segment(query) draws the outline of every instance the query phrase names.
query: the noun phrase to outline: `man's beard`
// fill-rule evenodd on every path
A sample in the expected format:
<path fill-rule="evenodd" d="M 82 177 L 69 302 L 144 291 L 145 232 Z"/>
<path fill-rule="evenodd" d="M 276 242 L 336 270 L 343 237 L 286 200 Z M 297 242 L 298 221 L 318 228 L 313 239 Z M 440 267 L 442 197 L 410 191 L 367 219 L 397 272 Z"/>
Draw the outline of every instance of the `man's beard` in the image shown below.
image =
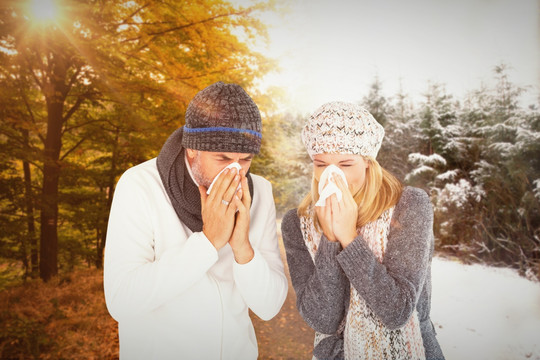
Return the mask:
<path fill-rule="evenodd" d="M 207 188 L 208 189 L 211 184 L 213 179 L 208 179 L 204 174 L 202 169 L 200 157 L 200 153 L 197 151 L 195 158 L 193 160 L 191 167 L 192 172 L 195 179 L 198 184 L 203 186 Z"/>

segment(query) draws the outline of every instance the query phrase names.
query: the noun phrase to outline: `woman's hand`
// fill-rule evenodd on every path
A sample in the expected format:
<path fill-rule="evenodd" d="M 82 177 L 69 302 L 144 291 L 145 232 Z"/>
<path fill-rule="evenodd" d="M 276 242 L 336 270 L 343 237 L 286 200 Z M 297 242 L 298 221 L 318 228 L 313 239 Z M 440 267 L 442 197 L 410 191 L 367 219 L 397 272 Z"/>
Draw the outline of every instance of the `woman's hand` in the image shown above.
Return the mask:
<path fill-rule="evenodd" d="M 315 206 L 315 209 L 318 220 L 324 234 L 329 241 L 334 242 L 338 241 L 334 233 L 333 226 L 332 213 L 331 200 L 334 199 L 337 201 L 335 193 L 326 199 L 325 206 Z"/>
<path fill-rule="evenodd" d="M 338 202 L 337 197 L 334 195 L 330 197 L 331 219 L 331 226 L 335 237 L 341 244 L 344 249 L 348 245 L 354 240 L 357 235 L 357 230 L 358 206 L 355 201 L 345 182 L 343 180 L 341 176 L 333 176 L 333 180 L 341 191 L 343 196 L 341 201 Z"/>

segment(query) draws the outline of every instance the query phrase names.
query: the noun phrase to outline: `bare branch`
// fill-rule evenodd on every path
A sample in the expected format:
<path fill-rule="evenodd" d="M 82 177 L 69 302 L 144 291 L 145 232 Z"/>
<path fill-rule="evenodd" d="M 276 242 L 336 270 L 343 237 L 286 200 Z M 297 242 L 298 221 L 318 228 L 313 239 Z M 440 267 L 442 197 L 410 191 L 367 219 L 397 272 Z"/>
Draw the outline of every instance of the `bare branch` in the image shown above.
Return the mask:
<path fill-rule="evenodd" d="M 86 137 L 84 137 L 78 142 L 62 156 L 61 156 L 59 160 L 62 161 L 72 152 L 83 143 L 86 139 Z"/>
<path fill-rule="evenodd" d="M 85 94 L 78 96 L 77 100 L 73 106 L 71 107 L 63 118 L 63 123 L 66 123 L 69 119 L 79 108 L 83 102 L 83 101 L 87 99 L 87 95 Z"/>
<path fill-rule="evenodd" d="M 168 29 L 156 32 L 148 33 L 148 35 L 155 36 L 161 35 L 169 32 L 173 32 L 179 30 L 189 27 L 209 22 L 213 21 L 220 18 L 227 17 L 229 17 L 243 15 L 249 13 L 244 10 L 240 11 L 226 14 L 222 14 L 218 15 L 202 20 L 198 21 L 188 24 L 186 24 Z"/>
<path fill-rule="evenodd" d="M 11 212 L 0 212 L 1 217 L 2 216 L 5 216 L 15 218 L 26 218 L 27 216 L 26 214 L 18 215 L 20 214 L 15 214 Z"/>
<path fill-rule="evenodd" d="M 220 18 L 237 16 L 249 14 L 253 9 L 242 9 L 242 10 L 230 13 L 217 15 L 198 21 L 182 25 L 159 31 L 153 32 L 146 34 L 152 37 L 136 50 L 139 51 L 144 48 L 157 37 L 157 36 L 176 31 L 190 27 L 214 21 Z M 136 36 L 138 37 L 123 40 L 122 42 L 128 42 L 140 40 L 143 36 Z"/>
<path fill-rule="evenodd" d="M 150 3 L 147 3 L 143 5 L 130 14 L 130 15 L 117 25 L 117 27 L 124 24 L 128 24 L 127 21 L 127 20 L 132 18 L 141 11 L 150 5 Z"/>
<path fill-rule="evenodd" d="M 160 25 L 173 24 L 173 22 L 171 21 L 156 21 L 152 22 L 125 22 L 121 24 L 126 25 L 142 25 L 147 26 Z"/>
<path fill-rule="evenodd" d="M 104 120 L 93 120 L 86 122 L 73 126 L 64 128 L 63 133 L 69 132 L 69 131 L 86 126 L 90 124 L 99 123 L 106 121 Z"/>
<path fill-rule="evenodd" d="M 69 92 L 69 91 L 75 83 L 76 81 L 77 76 L 79 75 L 82 69 L 80 66 L 79 68 L 77 68 L 75 72 L 70 79 L 69 83 L 67 85 L 67 92 Z"/>
<path fill-rule="evenodd" d="M 21 97 L 23 100 L 24 104 L 32 122 L 32 123 L 36 124 L 36 121 L 32 110 L 27 97 L 24 91 L 22 91 L 22 87 L 20 85 L 19 90 L 19 92 Z"/>

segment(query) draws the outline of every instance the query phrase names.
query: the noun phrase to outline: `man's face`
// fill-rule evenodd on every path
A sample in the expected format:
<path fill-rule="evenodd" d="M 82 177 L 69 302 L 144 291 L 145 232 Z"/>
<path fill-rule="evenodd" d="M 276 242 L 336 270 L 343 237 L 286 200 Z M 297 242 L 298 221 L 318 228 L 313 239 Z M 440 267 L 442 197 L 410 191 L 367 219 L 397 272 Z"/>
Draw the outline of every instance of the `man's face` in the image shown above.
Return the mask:
<path fill-rule="evenodd" d="M 248 153 L 214 152 L 202 151 L 190 149 L 186 149 L 189 163 L 190 163 L 193 174 L 198 184 L 208 188 L 217 174 L 228 165 L 234 162 L 238 162 L 246 174 L 249 169 L 253 158 L 253 154 Z"/>

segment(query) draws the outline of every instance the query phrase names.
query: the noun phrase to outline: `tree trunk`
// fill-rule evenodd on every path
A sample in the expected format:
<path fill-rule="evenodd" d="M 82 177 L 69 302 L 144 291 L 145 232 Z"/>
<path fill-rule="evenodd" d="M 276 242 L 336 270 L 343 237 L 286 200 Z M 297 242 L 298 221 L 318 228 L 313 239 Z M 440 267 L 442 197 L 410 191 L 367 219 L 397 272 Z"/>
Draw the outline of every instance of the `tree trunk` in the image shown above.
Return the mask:
<path fill-rule="evenodd" d="M 108 221 L 108 218 L 112 203 L 115 186 L 116 171 L 118 151 L 119 131 L 117 127 L 116 132 L 111 161 L 111 167 L 109 173 L 109 179 L 107 189 L 107 199 L 106 208 L 104 209 L 103 216 L 104 218 L 102 224 L 103 224 L 101 229 L 99 229 L 98 242 L 96 248 L 97 248 L 96 267 L 100 270 L 103 266 L 103 253 L 106 241 L 106 237 Z"/>
<path fill-rule="evenodd" d="M 34 206 L 32 190 L 30 165 L 28 161 L 23 161 L 23 166 L 25 190 L 26 214 L 27 219 L 28 237 L 30 245 L 30 273 L 33 278 L 37 277 L 38 273 L 38 252 L 34 216 Z M 29 135 L 28 130 L 23 130 L 23 137 L 26 148 L 29 148 Z"/>
<path fill-rule="evenodd" d="M 61 141 L 63 118 L 63 102 L 58 100 L 54 97 L 47 101 L 48 119 L 47 135 L 45 140 L 44 153 L 44 160 L 43 181 L 41 211 L 41 232 L 40 255 L 40 277 L 47 282 L 50 278 L 58 273 L 58 236 L 57 232 L 58 212 L 58 188 L 60 171 L 59 156 L 61 148 Z"/>

